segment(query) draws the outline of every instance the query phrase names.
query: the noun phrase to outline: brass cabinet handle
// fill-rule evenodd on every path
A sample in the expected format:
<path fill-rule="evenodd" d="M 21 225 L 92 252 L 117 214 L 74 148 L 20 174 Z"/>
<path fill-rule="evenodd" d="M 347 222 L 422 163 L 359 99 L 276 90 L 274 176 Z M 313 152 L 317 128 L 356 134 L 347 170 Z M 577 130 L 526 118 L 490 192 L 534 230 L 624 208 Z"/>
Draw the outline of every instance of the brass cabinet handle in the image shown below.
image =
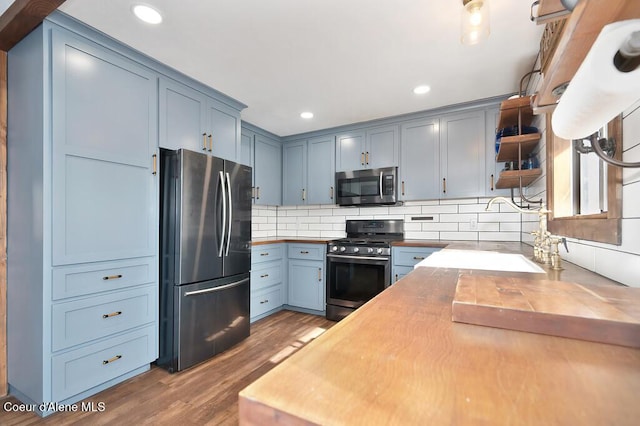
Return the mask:
<path fill-rule="evenodd" d="M 256 187 L 256 199 L 258 199 L 259 201 L 260 197 L 260 187 L 258 187 L 260 186 Z"/>
<path fill-rule="evenodd" d="M 269 252 L 264 252 L 266 253 L 261 253 L 260 256 L 268 256 L 269 254 Z"/>
<path fill-rule="evenodd" d="M 361 154 L 361 165 L 364 165 L 365 163 L 365 155 L 363 151 Z"/>
<path fill-rule="evenodd" d="M 269 274 L 264 274 L 259 276 L 261 277 L 259 278 L 265 278 L 269 276 Z"/>
<path fill-rule="evenodd" d="M 104 319 L 105 319 L 121 315 L 122 313 L 122 311 L 118 311 L 107 314 L 103 314 L 102 317 Z"/>
<path fill-rule="evenodd" d="M 152 156 L 152 175 L 157 175 L 157 154 L 154 153 Z"/>
<path fill-rule="evenodd" d="M 306 199 L 306 191 L 303 187 L 302 192 L 302 200 L 305 201 Z"/>
<path fill-rule="evenodd" d="M 110 280 L 119 279 L 123 277 L 123 275 L 122 274 L 118 274 L 116 275 L 105 276 L 104 275 L 103 280 Z"/>
<path fill-rule="evenodd" d="M 334 188 L 332 185 L 330 188 L 330 199 L 332 199 L 333 201 L 334 195 Z"/>
<path fill-rule="evenodd" d="M 122 358 L 122 355 L 117 355 L 109 359 L 105 360 L 102 361 L 103 365 L 107 365 L 108 364 L 116 361 Z"/>
<path fill-rule="evenodd" d="M 443 178 L 443 193 L 446 193 L 446 178 Z"/>
<path fill-rule="evenodd" d="M 369 152 L 366 152 L 366 157 L 365 155 L 366 161 L 367 166 L 369 163 Z"/>
<path fill-rule="evenodd" d="M 398 281 L 398 274 L 395 274 L 395 281 Z"/>
<path fill-rule="evenodd" d="M 203 145 L 202 150 L 205 151 L 207 150 L 206 135 L 207 137 L 206 133 L 204 133 L 202 134 L 203 140 Z"/>
<path fill-rule="evenodd" d="M 318 268 L 318 281 L 321 282 L 322 280 L 321 276 L 322 272 L 322 268 Z"/>
<path fill-rule="evenodd" d="M 270 302 L 268 301 L 270 300 L 266 299 L 262 301 L 260 301 L 260 304 L 264 304 Z"/>
<path fill-rule="evenodd" d="M 401 184 L 401 189 L 402 187 L 401 191 L 403 196 L 405 195 L 405 181 L 402 181 Z"/>
<path fill-rule="evenodd" d="M 208 151 L 211 152 L 212 152 L 212 134 L 209 134 L 208 137 L 209 142 L 209 146 Z"/>
<path fill-rule="evenodd" d="M 425 258 L 426 257 L 418 256 L 414 256 L 413 259 L 416 260 L 424 260 Z"/>
<path fill-rule="evenodd" d="M 309 254 L 309 251 L 307 251 L 301 250 L 300 253 L 303 254 Z"/>
<path fill-rule="evenodd" d="M 491 174 L 490 177 L 490 190 L 493 191 L 494 189 L 494 174 Z"/>

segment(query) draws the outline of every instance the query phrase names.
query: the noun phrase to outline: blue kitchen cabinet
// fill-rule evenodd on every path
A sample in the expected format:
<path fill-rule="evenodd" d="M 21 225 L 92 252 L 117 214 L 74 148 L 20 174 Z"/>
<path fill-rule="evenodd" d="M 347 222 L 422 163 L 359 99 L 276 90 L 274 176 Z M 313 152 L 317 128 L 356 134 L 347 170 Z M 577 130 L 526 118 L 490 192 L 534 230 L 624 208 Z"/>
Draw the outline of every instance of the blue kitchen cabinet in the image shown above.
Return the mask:
<path fill-rule="evenodd" d="M 402 278 L 413 270 L 415 265 L 437 251 L 442 249 L 438 247 L 419 247 L 397 246 L 392 248 L 392 282 L 395 282 Z"/>
<path fill-rule="evenodd" d="M 401 128 L 401 167 L 399 167 L 400 182 L 398 188 L 400 200 L 422 200 L 438 198 L 440 186 L 440 164 L 439 151 L 440 143 L 439 120 L 435 118 L 412 121 L 403 124 Z"/>
<path fill-rule="evenodd" d="M 254 198 L 255 204 L 276 206 L 282 204 L 282 144 L 278 140 L 259 134 L 255 134 L 253 157 L 254 161 L 253 167 L 254 179 Z"/>
<path fill-rule="evenodd" d="M 195 151 L 205 152 L 217 157 L 233 161 L 241 161 L 241 124 L 239 111 L 187 85 L 166 77 L 161 77 L 159 84 L 159 144 L 161 148 L 174 149 L 184 148 Z"/>
<path fill-rule="evenodd" d="M 485 194 L 485 184 L 487 180 L 485 176 L 485 147 L 486 143 L 485 120 L 484 110 L 473 111 L 443 115 L 440 120 L 440 198 L 452 198 L 475 197 Z"/>
<path fill-rule="evenodd" d="M 312 244 L 288 243 L 288 298 L 287 303 L 289 307 L 307 309 L 313 311 L 325 311 L 325 274 L 326 262 L 325 258 L 326 244 Z"/>
<path fill-rule="evenodd" d="M 239 163 L 248 166 L 253 167 L 254 163 L 254 149 L 253 145 L 254 141 L 254 134 L 242 128 L 241 133 L 240 152 L 240 156 Z M 252 186 L 254 186 L 255 182 L 252 182 Z M 255 169 L 253 175 L 255 178 Z"/>
<path fill-rule="evenodd" d="M 345 171 L 398 166 L 399 139 L 398 125 L 390 125 L 369 128 L 361 131 L 354 131 L 337 136 L 336 141 L 336 171 Z"/>
<path fill-rule="evenodd" d="M 203 93 L 168 78 L 159 78 L 159 115 L 160 119 L 159 132 L 159 147 L 176 150 L 182 148 L 194 151 L 207 151 L 207 139 L 206 110 L 207 98 Z"/>
<path fill-rule="evenodd" d="M 295 205 L 306 204 L 307 196 L 307 140 L 283 144 L 283 205 Z"/>
<path fill-rule="evenodd" d="M 286 262 L 286 244 L 266 244 L 252 246 L 251 271 L 250 316 L 251 323 L 255 321 L 269 315 L 282 309 L 285 300 L 286 274 L 285 268 Z"/>
<path fill-rule="evenodd" d="M 486 158 L 485 195 L 489 197 L 500 196 L 510 196 L 510 189 L 497 189 L 496 186 L 500 173 L 505 168 L 505 162 L 496 162 L 496 157 L 495 140 L 500 112 L 499 107 L 491 108 L 486 111 L 486 124 L 485 128 L 486 132 Z"/>
<path fill-rule="evenodd" d="M 308 204 L 335 204 L 335 139 L 333 135 L 312 138 L 308 140 L 307 186 L 308 190 L 307 199 Z"/>
<path fill-rule="evenodd" d="M 115 51 L 111 41 L 104 38 L 98 43 L 62 28 L 48 19 L 11 50 L 8 57 L 8 99 L 10 111 L 21 111 L 8 117 L 8 193 L 12 201 L 8 206 L 7 303 L 9 307 L 7 322 L 8 378 L 10 392 L 24 402 L 38 405 L 43 402 L 73 403 L 146 370 L 158 354 L 158 258 L 158 178 L 157 174 L 158 108 L 157 73 Z"/>

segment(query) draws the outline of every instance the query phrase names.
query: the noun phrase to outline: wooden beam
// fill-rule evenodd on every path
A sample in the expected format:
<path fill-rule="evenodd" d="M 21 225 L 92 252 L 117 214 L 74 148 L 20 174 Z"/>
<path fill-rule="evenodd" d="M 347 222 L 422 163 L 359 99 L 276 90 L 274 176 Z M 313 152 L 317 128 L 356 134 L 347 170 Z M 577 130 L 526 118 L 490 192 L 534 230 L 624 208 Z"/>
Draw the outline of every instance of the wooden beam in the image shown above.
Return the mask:
<path fill-rule="evenodd" d="M 65 0 L 16 0 L 4 13 L 0 18 L 0 50 L 7 52 L 42 22 L 44 18 L 59 7 Z"/>
<path fill-rule="evenodd" d="M 6 276 L 6 249 L 7 195 L 6 189 L 7 175 L 7 116 L 8 112 L 7 97 L 7 52 L 35 28 L 52 12 L 62 4 L 65 0 L 16 0 L 0 17 L 0 396 L 7 395 L 7 372 L 6 368 L 7 362 L 6 339 L 6 291 L 7 287 Z"/>

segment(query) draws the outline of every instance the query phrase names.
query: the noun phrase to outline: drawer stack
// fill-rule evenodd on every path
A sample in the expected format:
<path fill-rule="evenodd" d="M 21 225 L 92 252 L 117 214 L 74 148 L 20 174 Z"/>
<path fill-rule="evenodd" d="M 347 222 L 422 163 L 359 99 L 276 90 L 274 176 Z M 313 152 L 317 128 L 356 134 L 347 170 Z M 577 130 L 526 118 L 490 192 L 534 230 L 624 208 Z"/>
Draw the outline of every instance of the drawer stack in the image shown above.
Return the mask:
<path fill-rule="evenodd" d="M 284 287 L 284 244 L 266 244 L 252 247 L 251 276 L 251 291 L 250 312 L 251 322 L 264 317 L 282 308 L 284 301 L 285 292 Z"/>

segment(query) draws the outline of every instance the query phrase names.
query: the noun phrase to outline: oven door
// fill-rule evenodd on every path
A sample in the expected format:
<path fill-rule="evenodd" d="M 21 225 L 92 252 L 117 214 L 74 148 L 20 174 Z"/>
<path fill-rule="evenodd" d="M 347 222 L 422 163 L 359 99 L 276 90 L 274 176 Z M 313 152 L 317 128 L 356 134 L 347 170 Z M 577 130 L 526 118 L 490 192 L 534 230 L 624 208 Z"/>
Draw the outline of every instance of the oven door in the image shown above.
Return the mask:
<path fill-rule="evenodd" d="M 327 254 L 327 304 L 355 309 L 374 297 L 390 285 L 390 257 L 370 257 Z"/>

